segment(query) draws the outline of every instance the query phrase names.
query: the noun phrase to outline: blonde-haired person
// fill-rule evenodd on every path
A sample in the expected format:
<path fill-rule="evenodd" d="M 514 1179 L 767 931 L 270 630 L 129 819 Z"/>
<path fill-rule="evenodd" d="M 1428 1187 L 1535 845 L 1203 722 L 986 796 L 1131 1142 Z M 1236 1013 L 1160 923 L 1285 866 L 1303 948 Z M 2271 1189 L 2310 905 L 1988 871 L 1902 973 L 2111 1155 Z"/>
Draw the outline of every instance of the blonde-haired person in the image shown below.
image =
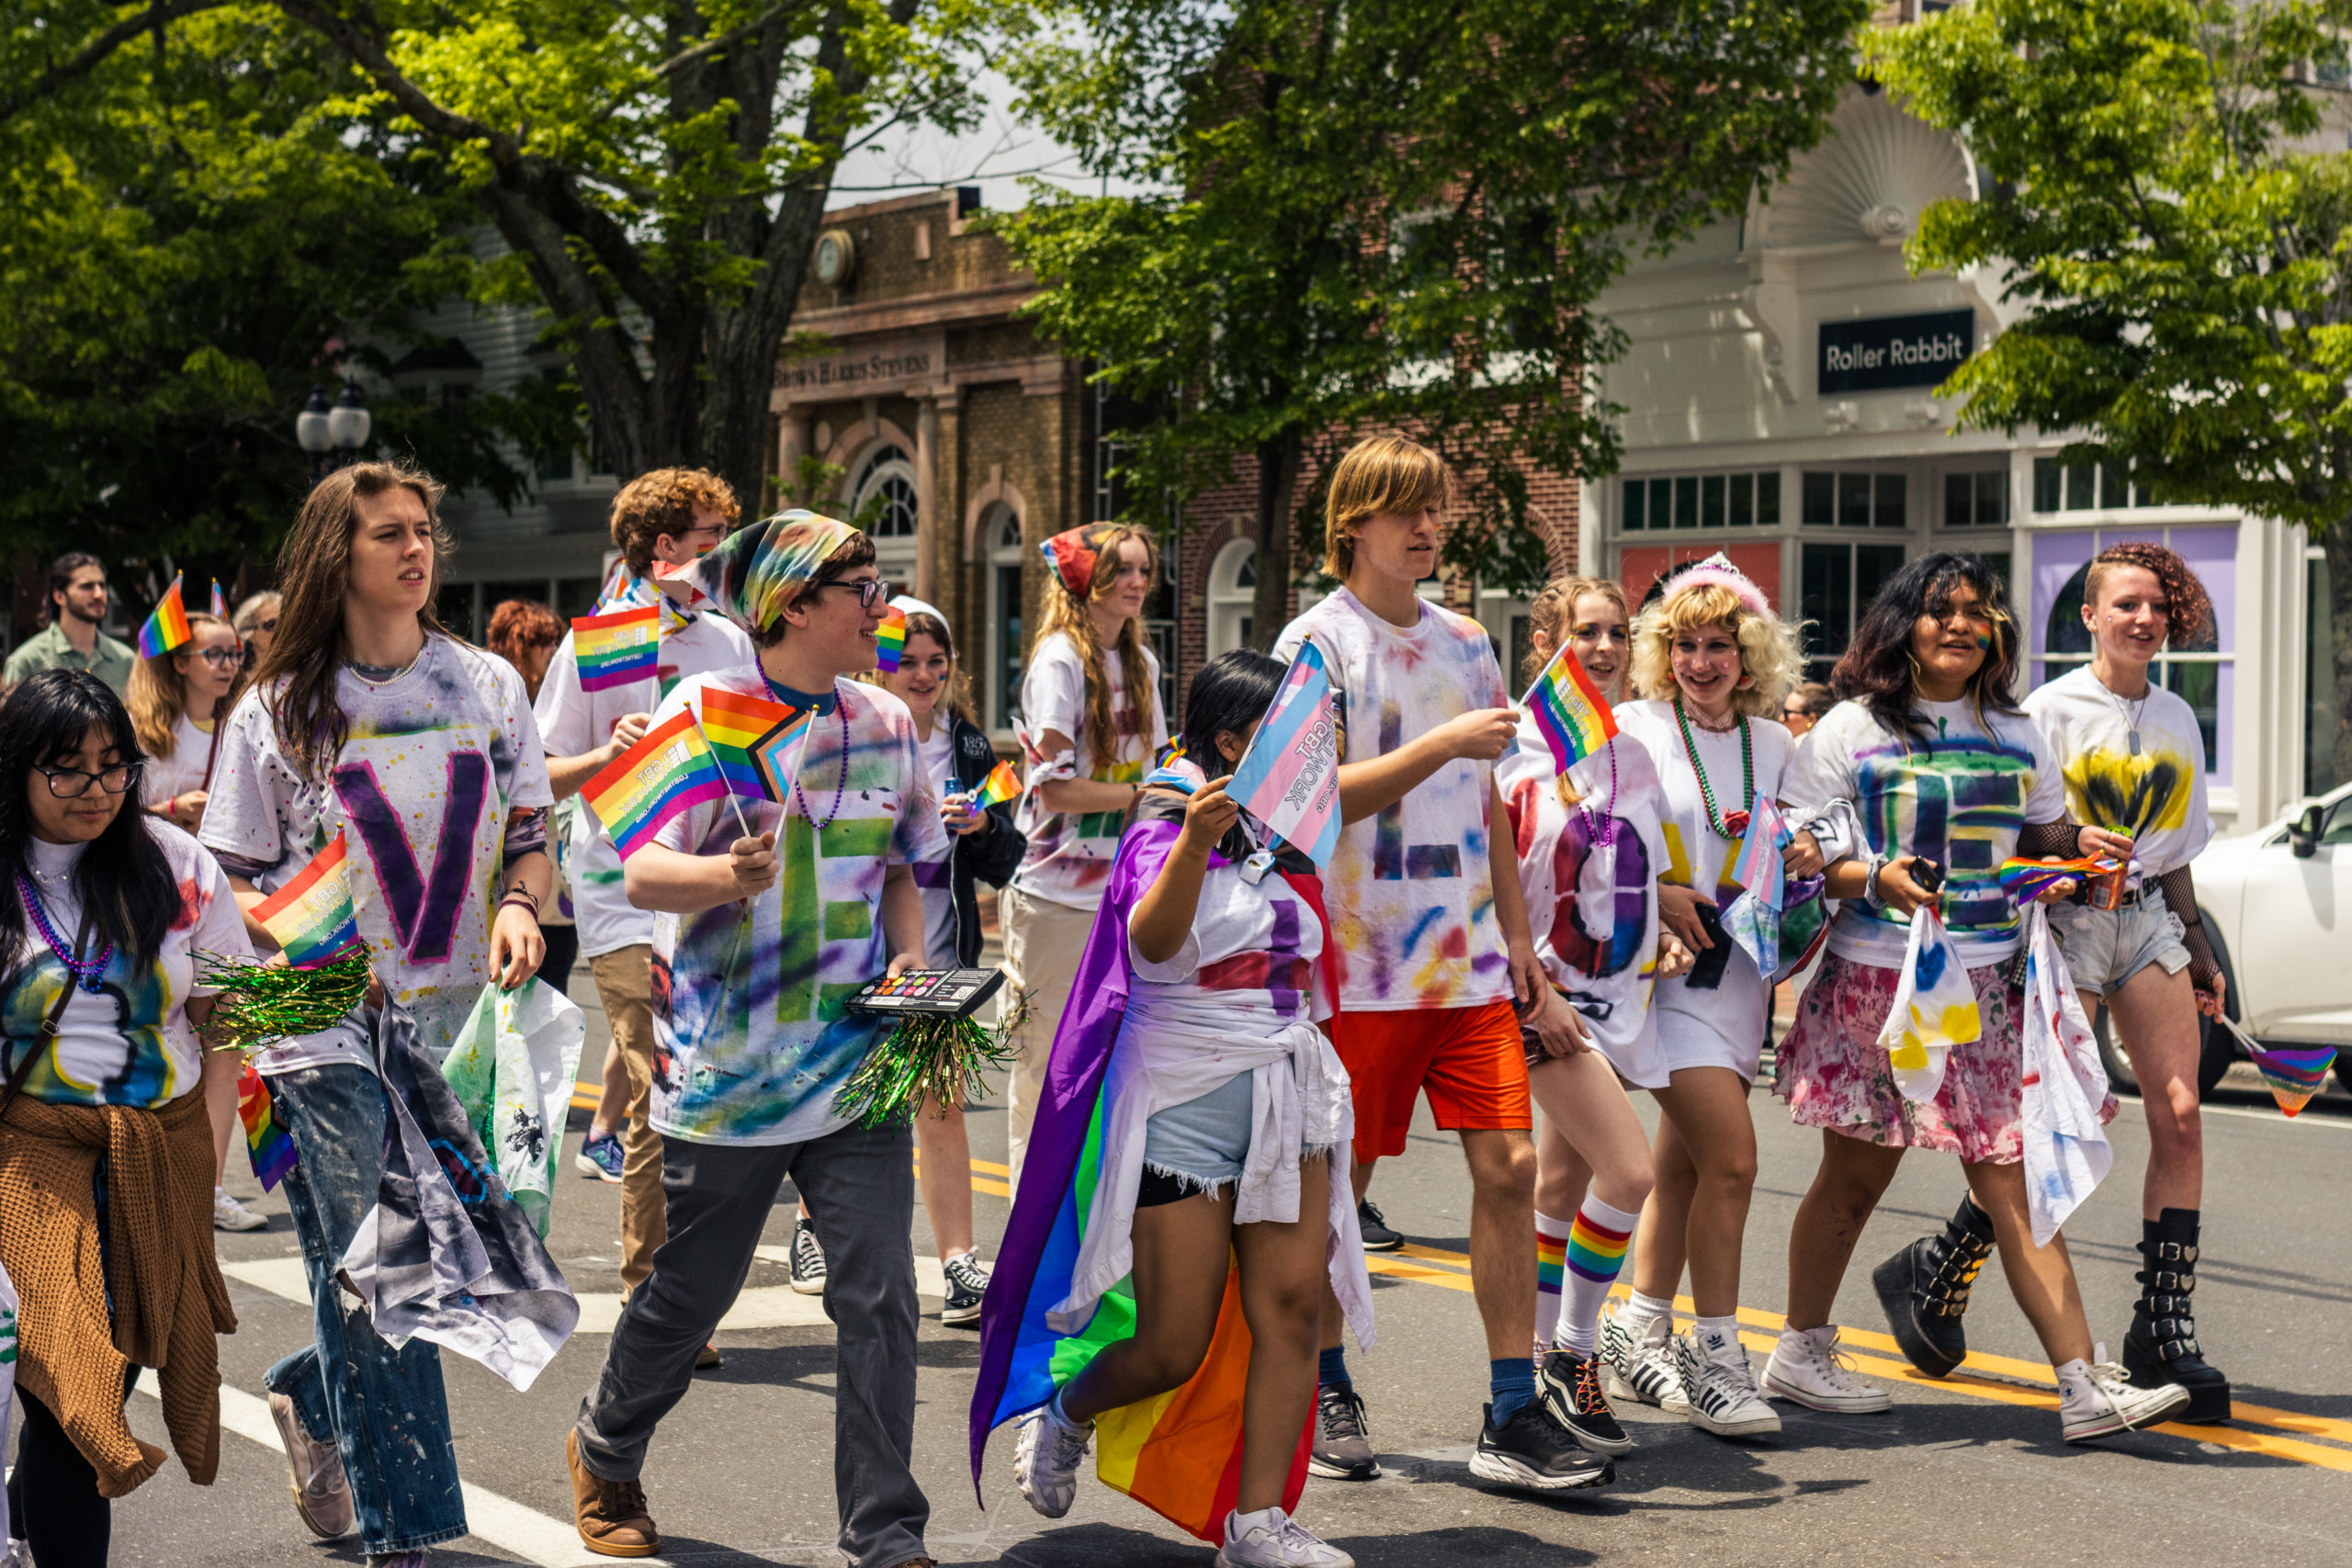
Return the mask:
<path fill-rule="evenodd" d="M 998 764 L 994 750 L 974 718 L 967 683 L 945 615 L 927 603 L 901 594 L 890 603 L 907 615 L 906 637 L 897 671 L 865 677 L 904 701 L 914 723 L 922 773 L 937 798 L 947 836 L 935 858 L 918 863 L 913 869 L 923 906 L 927 953 L 934 966 L 977 965 L 983 942 L 975 883 L 983 880 L 1001 889 L 1021 864 L 1025 846 L 1009 801 L 976 810 L 969 799 Z M 945 1325 L 978 1325 L 989 1272 L 978 1258 L 972 1212 L 969 1139 L 961 1105 L 927 1101 L 913 1122 L 921 1160 L 920 1185 L 947 1288 L 940 1320 Z"/>
<path fill-rule="evenodd" d="M 1027 773 L 1016 822 L 1027 840 L 1023 863 L 998 901 L 1007 977 L 1003 1008 L 1026 1007 L 1010 1038 L 1016 1051 L 1008 1090 L 1009 1165 L 1016 1188 L 1049 1055 L 1129 810 L 1169 730 L 1157 694 L 1160 670 L 1144 635 L 1141 612 L 1154 581 L 1158 555 L 1148 534 L 1131 525 L 1099 523 L 1057 534 L 1040 546 L 1048 568 L 1040 635 L 1031 651 L 1022 684 L 1020 736 Z"/>
<path fill-rule="evenodd" d="M 276 590 L 265 590 L 248 596 L 239 604 L 232 614 L 232 622 L 245 648 L 247 670 L 257 670 L 266 655 L 276 630 L 283 596 Z"/>
<path fill-rule="evenodd" d="M 1639 699 L 1616 708 L 1623 735 L 1646 750 L 1662 784 L 1664 858 L 1657 892 L 1662 922 L 1695 956 L 1689 972 L 1660 982 L 1654 998 L 1658 1050 L 1637 1082 L 1656 1097 L 1663 1111 L 1653 1152 L 1657 1178 L 1634 1242 L 1633 1297 L 1608 1320 L 1603 1346 L 1611 1393 L 1684 1412 L 1689 1422 L 1719 1436 L 1749 1437 L 1777 1432 L 1781 1422 L 1760 1395 L 1739 1339 L 1736 1319 L 1744 1232 L 1758 1164 L 1748 1099 L 1770 1017 L 1771 987 L 1751 955 L 1730 940 L 1717 916 L 1726 875 L 1755 800 L 1778 796 L 1796 743 L 1779 718 L 1781 700 L 1802 671 L 1798 630 L 1777 616 L 1758 587 L 1720 554 L 1672 572 L 1636 619 L 1632 648 L 1632 685 Z M 1671 1307 L 1687 1264 L 1697 1321 L 1690 1335 L 1673 1336 Z M 1803 877 L 1820 870 L 1819 849 L 1807 834 L 1785 852 L 1788 873 Z"/>
<path fill-rule="evenodd" d="M 516 988 L 532 976 L 545 950 L 536 919 L 553 880 L 544 844 L 548 788 L 541 746 L 521 678 L 509 664 L 445 632 L 432 610 L 447 541 L 436 512 L 442 488 L 427 475 L 398 462 L 360 462 L 330 474 L 311 492 L 280 552 L 284 603 L 268 656 L 225 723 L 200 840 L 220 860 L 246 910 L 293 878 L 340 832 L 345 837 L 356 920 L 381 997 L 413 1015 L 418 1044 L 444 1057 L 487 982 Z M 371 1568 L 421 1568 L 427 1547 L 467 1531 L 437 1348 L 418 1338 L 395 1348 L 341 1303 L 337 1265 L 377 1201 L 389 1111 L 376 1064 L 374 1010 L 361 1007 L 329 1029 L 266 1048 L 254 1060 L 300 1157 L 283 1183 L 314 1297 L 312 1341 L 272 1367 L 263 1379 L 293 1472 L 297 1512 L 317 1535 L 339 1535 L 353 1517 Z M 318 1500 L 340 1495 L 346 1483 L 352 1513 L 322 1517 Z M 258 945 L 274 942 L 248 919 Z"/>
<path fill-rule="evenodd" d="M 1489 1399 L 1470 1463 L 1476 1477 L 1543 1492 L 1600 1484 L 1612 1473 L 1537 1401 L 1530 1356 L 1536 1296 L 1533 1121 L 1518 1006 L 1550 1046 L 1563 1049 L 1581 1034 L 1572 1009 L 1556 1002 L 1535 952 L 1515 863 L 1492 857 L 1506 815 L 1494 764 L 1514 749 L 1518 717 L 1487 635 L 1476 622 L 1421 599 L 1415 585 L 1435 570 L 1442 513 L 1453 496 L 1453 476 L 1435 451 L 1391 435 L 1361 442 L 1332 469 L 1326 513 L 1327 567 L 1343 585 L 1283 628 L 1273 652 L 1290 659 L 1312 637 L 1346 704 L 1338 776 L 1343 827 L 1324 882 L 1332 931 L 1347 954 L 1333 1042 L 1350 1075 L 1355 1122 L 1353 1197 L 1361 1203 L 1376 1161 L 1403 1153 L 1416 1100 L 1426 1092 L 1438 1127 L 1459 1134 L 1473 1188 L 1469 1247 L 1489 1361 Z M 1380 1474 L 1363 1404 L 1345 1366 L 1338 1303 L 1326 1290 L 1312 1472 L 1326 1478 L 1368 1480 Z"/>
<path fill-rule="evenodd" d="M 232 627 L 207 612 L 188 614 L 191 640 L 177 649 L 137 661 L 132 670 L 124 700 L 145 760 L 140 777 L 141 806 L 192 835 L 200 829 L 209 797 L 220 720 L 225 717 L 244 655 Z M 266 1227 L 266 1218 L 243 1205 L 221 1184 L 238 1122 L 235 1078 L 225 1076 L 207 1081 L 207 1106 L 214 1133 L 216 1173 L 213 1208 L 216 1229 L 246 1233 Z"/>

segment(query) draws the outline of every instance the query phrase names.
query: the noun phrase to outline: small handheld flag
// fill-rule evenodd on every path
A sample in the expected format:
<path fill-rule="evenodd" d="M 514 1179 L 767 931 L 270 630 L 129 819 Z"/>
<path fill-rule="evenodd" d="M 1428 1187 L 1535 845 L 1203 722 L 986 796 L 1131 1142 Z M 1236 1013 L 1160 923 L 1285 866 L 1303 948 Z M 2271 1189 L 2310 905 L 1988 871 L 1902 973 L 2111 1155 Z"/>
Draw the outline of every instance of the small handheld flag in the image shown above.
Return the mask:
<path fill-rule="evenodd" d="M 2216 1020 L 2240 1043 L 2261 1075 L 2284 1115 L 2295 1117 L 2324 1087 L 2325 1076 L 2336 1054 L 2334 1046 L 2283 1043 L 2274 1047 L 2265 1045 L 2225 1014 Z"/>
<path fill-rule="evenodd" d="M 1777 912 L 1786 906 L 1781 852 L 1794 838 L 1778 807 L 1768 796 L 1758 794 L 1752 804 L 1747 824 L 1728 876 L 1766 907 Z"/>
<path fill-rule="evenodd" d="M 237 1079 L 237 1120 L 245 1124 L 245 1152 L 254 1162 L 254 1175 L 265 1193 L 286 1179 L 286 1173 L 295 1168 L 294 1135 L 286 1130 L 286 1123 L 277 1120 L 277 1108 L 269 1099 L 269 1082 L 247 1061 L 243 1075 Z"/>
<path fill-rule="evenodd" d="M 337 962 L 363 946 L 356 922 L 345 837 L 342 830 L 295 875 L 249 913 L 280 945 L 290 967 L 299 970 L 317 969 Z"/>
<path fill-rule="evenodd" d="M 884 673 L 895 672 L 900 666 L 908 634 L 908 616 L 904 610 L 896 605 L 887 605 L 877 633 L 877 669 Z"/>
<path fill-rule="evenodd" d="M 2118 862 L 2107 857 L 2088 857 L 2062 861 L 2046 861 L 2012 857 L 2004 861 L 1996 874 L 2001 886 L 2017 903 L 2030 903 L 2064 880 L 2088 881 L 2115 874 L 2120 868 Z"/>
<path fill-rule="evenodd" d="M 803 710 L 763 734 L 752 748 L 752 765 L 758 776 L 760 792 L 766 799 L 781 805 L 788 799 L 797 773 L 798 751 L 805 747 L 814 709 Z"/>
<path fill-rule="evenodd" d="M 701 695 L 701 728 L 730 791 L 757 799 L 767 795 L 752 751 L 761 739 L 777 728 L 793 722 L 803 710 L 758 695 L 739 694 L 716 687 L 706 687 Z"/>
<path fill-rule="evenodd" d="M 971 794 L 971 804 L 975 810 L 984 810 L 995 805 L 1014 799 L 1023 792 L 1019 777 L 1008 763 L 1001 761 Z"/>
<path fill-rule="evenodd" d="M 1338 806 L 1338 734 L 1333 694 L 1323 656 L 1311 639 L 1303 643 L 1271 705 L 1227 787 L 1227 794 L 1275 835 L 1297 848 L 1319 867 L 1329 864 L 1336 847 L 1340 825 Z"/>
<path fill-rule="evenodd" d="M 173 582 L 141 629 L 138 638 L 139 656 L 152 659 L 172 651 L 193 641 L 193 633 L 182 600 L 182 578 L 176 574 Z"/>
<path fill-rule="evenodd" d="M 635 746 L 593 777 L 582 792 L 590 807 L 606 827 L 619 853 L 626 858 L 649 844 L 661 828 L 694 805 L 724 797 L 729 792 L 716 760 L 689 710 L 679 714 L 650 732 Z"/>
<path fill-rule="evenodd" d="M 571 623 L 580 682 L 582 691 L 600 691 L 657 677 L 661 611 L 659 605 L 645 606 L 573 619 Z"/>
<path fill-rule="evenodd" d="M 1527 692 L 1521 703 L 1554 753 L 1559 773 L 1565 774 L 1576 762 L 1600 750 L 1619 731 L 1612 711 L 1572 652 L 1565 644 Z"/>
<path fill-rule="evenodd" d="M 211 584 L 210 613 L 216 618 L 226 622 L 230 617 L 230 611 L 224 595 L 218 580 L 214 579 Z"/>

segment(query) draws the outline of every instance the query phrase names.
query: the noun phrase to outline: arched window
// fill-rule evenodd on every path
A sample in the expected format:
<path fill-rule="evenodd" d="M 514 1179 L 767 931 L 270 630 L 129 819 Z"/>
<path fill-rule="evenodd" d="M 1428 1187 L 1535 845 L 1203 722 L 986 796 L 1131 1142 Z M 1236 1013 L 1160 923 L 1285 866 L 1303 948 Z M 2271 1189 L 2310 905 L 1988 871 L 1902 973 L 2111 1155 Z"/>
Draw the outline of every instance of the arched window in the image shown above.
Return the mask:
<path fill-rule="evenodd" d="M 1222 546 L 1211 562 L 1208 589 L 1207 656 L 1213 657 L 1250 645 L 1253 630 L 1252 612 L 1255 588 L 1254 541 L 1237 537 Z"/>
<path fill-rule="evenodd" d="M 894 445 L 885 444 L 875 450 L 860 468 L 852 493 L 853 513 L 862 518 L 858 525 L 876 541 L 902 538 L 911 541 L 916 537 L 919 519 L 918 494 L 914 468 L 905 453 Z M 875 509 L 870 518 L 863 518 L 870 505 Z"/>
<path fill-rule="evenodd" d="M 1023 666 L 1023 578 L 1024 556 L 1021 518 L 1010 506 L 1001 502 L 990 503 L 983 513 L 978 534 L 989 548 L 989 649 L 986 706 L 991 729 L 1009 730 L 1016 718 Z"/>

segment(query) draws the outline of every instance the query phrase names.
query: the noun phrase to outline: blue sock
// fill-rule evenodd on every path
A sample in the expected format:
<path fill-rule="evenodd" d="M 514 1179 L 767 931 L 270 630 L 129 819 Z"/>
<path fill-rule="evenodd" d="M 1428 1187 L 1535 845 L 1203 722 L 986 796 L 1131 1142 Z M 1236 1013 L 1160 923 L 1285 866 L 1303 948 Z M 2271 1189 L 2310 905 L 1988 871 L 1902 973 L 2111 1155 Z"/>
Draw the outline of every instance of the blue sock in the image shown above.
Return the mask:
<path fill-rule="evenodd" d="M 1344 1389 L 1351 1389 L 1351 1382 L 1346 1368 L 1343 1347 L 1336 1346 L 1320 1350 L 1318 1361 L 1318 1384 L 1325 1386 L 1336 1385 Z"/>
<path fill-rule="evenodd" d="M 1521 1409 L 1532 1402 L 1534 1393 L 1532 1362 L 1526 1355 L 1490 1360 L 1491 1424 L 1498 1429 Z"/>

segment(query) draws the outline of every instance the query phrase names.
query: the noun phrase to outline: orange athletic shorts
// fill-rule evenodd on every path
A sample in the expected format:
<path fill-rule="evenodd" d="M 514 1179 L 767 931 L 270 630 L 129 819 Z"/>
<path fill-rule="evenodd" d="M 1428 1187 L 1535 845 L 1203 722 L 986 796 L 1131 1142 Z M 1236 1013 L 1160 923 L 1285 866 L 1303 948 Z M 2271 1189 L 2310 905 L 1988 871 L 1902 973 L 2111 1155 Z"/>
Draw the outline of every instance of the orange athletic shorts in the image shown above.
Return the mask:
<path fill-rule="evenodd" d="M 1443 1130 L 1532 1130 L 1532 1115 L 1528 1077 L 1516 1014 L 1508 1000 L 1467 1008 L 1343 1012 L 1335 1020 L 1334 1046 L 1351 1077 L 1355 1121 L 1354 1155 L 1359 1162 L 1403 1154 L 1417 1097 L 1425 1090 L 1436 1124 Z"/>

